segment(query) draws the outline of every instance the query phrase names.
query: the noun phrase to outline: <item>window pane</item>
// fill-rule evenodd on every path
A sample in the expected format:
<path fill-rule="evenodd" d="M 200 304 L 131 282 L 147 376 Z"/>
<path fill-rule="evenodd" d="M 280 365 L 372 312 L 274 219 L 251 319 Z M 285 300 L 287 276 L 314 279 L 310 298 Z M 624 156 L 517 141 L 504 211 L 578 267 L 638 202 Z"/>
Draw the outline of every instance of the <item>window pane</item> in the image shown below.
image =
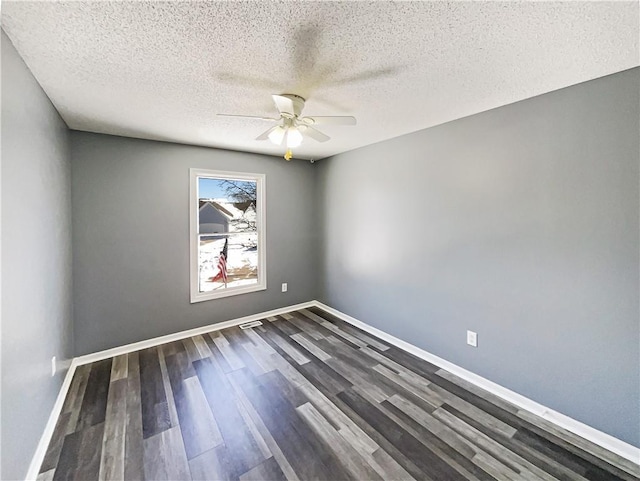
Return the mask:
<path fill-rule="evenodd" d="M 250 232 L 256 230 L 257 188 L 257 182 L 199 177 L 198 181 L 199 203 L 199 234 L 209 234 L 229 232 Z"/>
<path fill-rule="evenodd" d="M 258 253 L 257 232 L 248 232 L 222 236 L 201 235 L 199 243 L 199 292 L 206 292 L 228 288 L 252 285 L 258 283 Z M 226 242 L 226 257 L 224 254 Z M 226 268 L 226 280 L 225 277 L 225 266 Z"/>
<path fill-rule="evenodd" d="M 199 204 L 198 221 L 198 240 L 199 292 L 208 292 L 256 284 L 258 280 L 258 237 L 256 221 L 257 217 L 257 181 L 252 181 L 202 177 L 198 177 Z"/>

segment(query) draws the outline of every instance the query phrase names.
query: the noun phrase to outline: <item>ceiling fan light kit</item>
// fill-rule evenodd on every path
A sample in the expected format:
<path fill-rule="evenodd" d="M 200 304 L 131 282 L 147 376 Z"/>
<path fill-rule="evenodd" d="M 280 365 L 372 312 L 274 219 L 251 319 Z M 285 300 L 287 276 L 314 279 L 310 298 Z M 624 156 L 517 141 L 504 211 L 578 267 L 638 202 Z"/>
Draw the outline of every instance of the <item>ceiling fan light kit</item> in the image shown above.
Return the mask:
<path fill-rule="evenodd" d="M 298 147 L 302 144 L 303 136 L 301 132 L 298 128 L 294 126 L 290 126 L 287 131 L 286 140 L 286 144 L 289 149 Z"/>
<path fill-rule="evenodd" d="M 286 150 L 284 156 L 285 160 L 290 160 L 293 156 L 292 149 L 300 146 L 307 136 L 319 142 L 329 141 L 330 137 L 311 126 L 316 124 L 331 125 L 356 125 L 356 117 L 348 116 L 325 116 L 301 117 L 305 103 L 305 99 L 295 94 L 273 94 L 272 98 L 280 116 L 276 118 L 230 114 L 217 114 L 221 116 L 247 118 L 278 122 L 278 124 L 259 135 L 256 140 L 260 141 L 267 140 L 278 146 L 285 144 Z"/>
<path fill-rule="evenodd" d="M 276 145 L 281 145 L 285 135 L 286 131 L 282 126 L 278 125 L 278 126 L 271 128 L 267 136 L 272 143 Z"/>

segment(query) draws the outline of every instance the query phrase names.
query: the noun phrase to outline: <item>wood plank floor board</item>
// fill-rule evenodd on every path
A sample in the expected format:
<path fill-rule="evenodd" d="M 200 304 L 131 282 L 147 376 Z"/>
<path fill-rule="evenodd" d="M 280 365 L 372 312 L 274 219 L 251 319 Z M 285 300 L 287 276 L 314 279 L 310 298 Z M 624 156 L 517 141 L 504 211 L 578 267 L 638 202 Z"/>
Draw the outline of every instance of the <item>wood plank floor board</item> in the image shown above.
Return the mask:
<path fill-rule="evenodd" d="M 54 476 L 55 472 L 55 469 L 51 469 L 51 470 L 40 472 L 36 478 L 36 481 L 53 481 Z"/>
<path fill-rule="evenodd" d="M 613 481 L 638 481 L 639 477 L 630 474 L 610 464 L 600 460 L 594 464 L 594 458 L 577 456 L 572 452 L 564 447 L 554 443 L 537 433 L 521 428 L 514 438 L 523 442 L 528 446 L 532 446 L 563 464 L 573 470 L 580 473 L 587 479 L 607 479 Z"/>
<path fill-rule="evenodd" d="M 334 351 L 335 355 L 339 356 L 344 360 L 349 362 L 363 370 L 367 371 L 379 362 L 363 355 L 360 348 L 352 348 L 342 341 L 333 335 L 328 335 L 322 342 L 322 344 L 329 345 Z"/>
<path fill-rule="evenodd" d="M 485 393 L 475 386 L 471 386 L 468 382 L 454 377 L 449 373 L 440 370 L 432 378 L 434 384 L 487 413 L 496 419 L 518 430 L 513 437 L 521 437 L 523 432 L 533 433 L 554 448 L 556 453 L 554 457 L 562 459 L 562 464 L 573 470 L 572 466 L 583 466 L 586 462 L 586 467 L 577 468 L 579 473 L 591 469 L 595 472 L 601 470 L 615 476 L 620 479 L 637 480 L 637 476 L 632 475 L 583 450 L 577 446 L 573 445 L 559 438 L 552 433 L 530 423 L 518 416 L 518 409 L 489 393 Z"/>
<path fill-rule="evenodd" d="M 465 422 L 460 418 L 452 414 L 443 407 L 434 411 L 433 415 L 454 430 L 475 444 L 483 448 L 483 450 L 504 464 L 508 466 L 517 472 L 535 475 L 536 478 L 546 481 L 554 481 L 553 477 L 536 466 L 512 451 L 504 448 L 502 444 L 481 432 Z"/>
<path fill-rule="evenodd" d="M 54 481 L 80 480 L 85 481 L 91 481 L 98 480 L 103 436 L 104 430 L 104 422 L 92 425 L 70 434 L 65 437 L 59 460 L 53 477 Z"/>
<path fill-rule="evenodd" d="M 282 316 L 276 316 L 277 320 L 270 324 L 281 332 L 282 332 L 283 336 L 290 336 L 304 332 L 302 330 L 290 322 Z M 290 319 L 293 317 L 291 316 L 288 318 Z"/>
<path fill-rule="evenodd" d="M 296 363 L 300 365 L 305 364 L 310 362 L 310 359 L 299 349 L 286 340 L 280 332 L 269 323 L 262 332 L 261 330 L 261 335 L 272 348 L 286 358 L 290 358 Z"/>
<path fill-rule="evenodd" d="M 373 349 L 378 351 L 382 355 L 409 369 L 419 375 L 431 380 L 431 376 L 441 369 L 437 366 L 419 358 L 410 353 L 403 350 L 395 346 L 390 346 L 388 350 L 382 351 L 372 348 Z"/>
<path fill-rule="evenodd" d="M 249 368 L 255 375 L 261 375 L 273 371 L 277 369 L 277 363 L 275 360 L 275 355 L 279 356 L 274 350 L 274 355 L 268 354 L 264 350 L 252 343 L 246 343 L 242 345 L 242 347 L 250 357 L 257 367 L 255 370 L 251 365 Z"/>
<path fill-rule="evenodd" d="M 124 479 L 125 469 L 125 453 L 127 410 L 127 380 L 125 375 L 127 371 L 126 362 L 121 360 L 119 369 L 125 371 L 112 370 L 112 379 L 117 378 L 110 383 L 108 397 L 100 462 L 99 475 L 100 480 L 116 481 Z M 117 375 L 113 375 L 114 371 Z"/>
<path fill-rule="evenodd" d="M 190 361 L 193 362 L 204 358 L 196 345 L 195 338 L 184 338 L 182 342 L 188 355 Z"/>
<path fill-rule="evenodd" d="M 517 431 L 517 429 L 494 417 L 490 414 L 448 391 L 435 384 L 431 383 L 427 389 L 435 395 L 442 399 L 443 403 L 454 408 L 459 412 L 463 413 L 471 418 L 476 419 L 483 425 L 504 437 L 509 438 L 513 436 Z"/>
<path fill-rule="evenodd" d="M 219 331 L 210 333 L 209 336 L 217 349 L 221 354 L 224 359 L 224 363 L 220 363 L 225 373 L 236 369 L 240 369 L 246 367 L 242 361 L 231 346 L 228 339 Z"/>
<path fill-rule="evenodd" d="M 124 478 L 129 481 L 142 481 L 144 478 L 144 454 L 142 420 L 141 395 L 140 380 L 139 357 L 139 352 L 128 353 L 127 399 L 126 412 L 126 423 L 125 446 L 126 452 L 124 469 L 125 471 Z"/>
<path fill-rule="evenodd" d="M 588 451 L 582 448 L 587 441 L 580 439 L 580 447 L 573 444 L 566 439 L 578 438 L 572 433 L 563 433 L 562 438 L 557 435 L 557 428 L 554 427 L 552 432 L 547 431 L 539 425 L 527 422 L 526 426 L 532 432 L 536 434 L 554 446 L 559 447 L 572 454 L 590 465 L 589 470 L 611 472 L 622 479 L 630 481 L 637 481 L 640 477 L 640 468 L 632 464 L 629 460 L 623 459 L 613 453 L 608 453 L 605 460 L 592 452 L 600 452 L 604 450 L 600 447 L 592 445 Z M 531 418 L 527 413 L 526 417 Z M 544 421 L 543 425 L 547 423 L 544 419 Z"/>
<path fill-rule="evenodd" d="M 534 446 L 519 441 L 512 436 L 506 437 L 502 436 L 480 421 L 445 404 L 443 408 L 454 414 L 460 419 L 484 434 L 490 437 L 520 456 L 560 480 L 567 481 L 583 481 L 587 479 L 580 474 L 587 471 L 577 464 L 573 467 L 579 469 L 571 469 L 555 460 L 553 456 L 549 456 L 543 452 L 539 451 Z"/>
<path fill-rule="evenodd" d="M 540 441 L 553 447 L 558 456 L 567 463 L 585 466 L 581 471 L 591 470 L 595 473 L 602 472 L 610 473 L 611 479 L 623 479 L 631 481 L 639 479 L 639 476 L 630 473 L 560 438 L 550 431 L 545 430 L 518 416 L 519 409 L 492 395 L 481 390 L 476 386 L 471 385 L 466 381 L 454 377 L 449 373 L 445 373 L 441 370 L 429 376 L 433 383 L 482 410 L 499 420 L 517 429 L 516 438 L 523 432 L 527 432 L 539 437 Z"/>
<path fill-rule="evenodd" d="M 158 357 L 164 391 L 167 402 L 167 408 L 169 416 L 170 426 L 177 426 L 178 424 L 177 409 L 175 403 L 172 387 L 169 379 L 164 350 L 162 346 L 159 346 L 158 351 Z"/>
<path fill-rule="evenodd" d="M 361 347 L 359 352 L 372 360 L 372 365 L 380 364 L 390 371 L 397 375 L 401 376 L 409 382 L 415 383 L 420 387 L 427 387 L 431 382 L 418 375 L 411 370 L 381 354 L 377 351 L 368 347 Z"/>
<path fill-rule="evenodd" d="M 382 351 L 388 350 L 390 346 L 383 341 L 376 339 L 357 328 L 332 315 L 327 313 L 316 307 L 312 307 L 307 310 L 314 314 L 319 318 L 334 325 L 340 329 L 359 339 L 368 345 Z"/>
<path fill-rule="evenodd" d="M 466 393 L 484 401 L 514 415 L 517 415 L 519 408 L 503 399 L 489 392 L 482 389 L 478 386 L 455 375 L 443 369 L 438 368 L 433 374 L 436 376 L 431 377 L 432 381 L 437 384 L 453 393 L 459 392 Z M 441 382 L 446 380 L 446 383 Z"/>
<path fill-rule="evenodd" d="M 473 406 L 480 409 L 501 422 L 516 429 L 516 430 L 527 426 L 526 422 L 516 415 L 517 410 L 511 406 L 493 403 L 476 394 L 461 387 L 436 373 L 428 374 L 429 380 L 435 385 Z"/>
<path fill-rule="evenodd" d="M 254 345 L 250 343 L 240 328 L 234 327 L 225 331 L 225 336 L 229 343 L 229 350 L 235 354 L 236 358 L 241 360 L 242 365 L 250 370 L 254 376 L 258 376 L 274 368 L 267 362 L 262 362 L 260 352 L 253 351 L 253 349 Z"/>
<path fill-rule="evenodd" d="M 271 358 L 273 363 L 281 374 L 292 384 L 296 386 L 307 383 L 307 379 L 296 369 L 296 367 L 286 361 L 283 357 L 276 353 L 271 356 Z"/>
<path fill-rule="evenodd" d="M 143 435 L 144 439 L 148 438 L 165 430 L 171 428 L 171 422 L 164 384 L 161 371 L 158 350 L 157 346 L 152 348 L 140 351 L 139 355 L 140 375 L 142 416 Z"/>
<path fill-rule="evenodd" d="M 282 394 L 273 388 L 268 378 L 263 375 L 257 383 L 248 371 L 239 370 L 229 374 L 234 377 L 262 419 L 300 479 L 351 479 L 346 471 L 334 458 L 321 441 L 296 413 L 295 409 Z"/>
<path fill-rule="evenodd" d="M 381 411 L 374 406 L 375 400 L 371 403 L 353 390 L 347 390 L 336 395 L 355 411 L 370 425 L 383 436 L 418 467 L 422 473 L 422 478 L 431 479 L 435 481 L 457 479 L 463 479 L 450 469 L 442 473 L 438 462 L 435 466 L 430 462 L 434 459 L 433 454 L 423 445 L 409 434 Z"/>
<path fill-rule="evenodd" d="M 389 417 L 411 435 L 418 440 L 441 459 L 443 460 L 466 479 L 481 481 L 491 481 L 492 477 L 472 462 L 473 457 L 477 454 L 478 449 L 471 449 L 469 444 L 446 442 L 452 439 L 444 439 L 442 430 L 436 434 L 412 417 L 406 412 L 400 409 L 388 400 L 379 405 Z"/>
<path fill-rule="evenodd" d="M 331 397 L 332 402 L 343 412 L 380 447 L 380 449 L 414 479 L 419 480 L 430 480 L 430 478 L 408 458 L 402 452 L 393 442 L 389 440 L 377 429 L 355 411 L 337 395 Z M 383 457 L 379 453 L 377 457 Z"/>
<path fill-rule="evenodd" d="M 77 427 L 81 409 L 92 365 L 88 364 L 77 367 L 70 389 L 64 404 L 62 412 L 70 412 L 70 418 L 67 427 L 67 435 L 75 431 Z"/>
<path fill-rule="evenodd" d="M 218 343 L 221 343 L 225 346 L 229 346 L 228 354 L 235 356 L 226 339 L 223 340 L 218 338 L 217 342 L 213 339 L 218 337 L 213 335 L 214 333 L 204 334 L 203 337 L 207 343 L 212 354 L 211 356 L 215 363 L 222 372 L 227 373 L 239 368 L 243 368 L 244 366 L 238 358 L 237 360 L 240 365 L 233 364 L 229 364 L 229 362 L 218 346 Z"/>
<path fill-rule="evenodd" d="M 245 421 L 238 409 L 233 389 L 220 368 L 214 364 L 216 362 L 211 358 L 206 358 L 193 363 L 203 391 L 213 414 L 225 445 L 232 458 L 235 474 L 239 476 L 265 460 L 262 453 Z M 231 371 L 230 375 L 239 371 L 248 371 L 247 367 L 240 370 Z"/>
<path fill-rule="evenodd" d="M 78 419 L 76 430 L 81 430 L 94 425 L 99 424 L 104 422 L 106 413 L 107 397 L 111 372 L 112 360 L 107 358 L 107 360 L 99 361 L 92 364 Z"/>
<path fill-rule="evenodd" d="M 352 385 L 348 380 L 324 363 L 318 362 L 311 362 L 308 364 L 301 365 L 298 369 L 303 376 L 310 382 L 317 385 L 321 385 L 331 392 L 332 395 L 342 391 L 348 388 Z"/>
<path fill-rule="evenodd" d="M 60 455 L 70 421 L 71 417 L 71 412 L 67 412 L 65 413 L 61 413 L 56 424 L 55 428 L 40 469 L 40 473 L 52 470 L 54 470 L 58 463 Z"/>
<path fill-rule="evenodd" d="M 273 347 L 254 329 L 244 329 L 246 330 L 241 330 L 242 334 L 252 343 L 260 350 L 264 352 L 267 355 L 273 354 L 275 351 Z"/>
<path fill-rule="evenodd" d="M 395 384 L 395 391 L 393 397 L 397 395 L 402 397 L 416 406 L 425 413 L 431 413 L 439 407 L 439 403 L 430 396 L 426 395 L 422 389 L 418 389 L 405 381 L 403 377 L 397 376 L 391 379 L 383 374 L 383 371 L 376 366 L 371 374 L 377 379 L 383 376 L 386 382 L 391 382 Z"/>
<path fill-rule="evenodd" d="M 258 422 L 252 414 L 254 411 L 250 412 L 250 407 L 243 400 L 240 396 L 237 396 L 236 405 L 239 412 L 252 435 L 264 459 L 272 458 L 273 454 L 261 430 L 258 425 Z"/>
<path fill-rule="evenodd" d="M 192 373 L 186 369 L 186 364 L 190 365 L 188 357 L 182 353 L 169 356 L 166 360 L 178 417 L 186 453 L 189 460 L 217 446 L 223 442 L 220 432 L 197 376 L 188 376 Z"/>
<path fill-rule="evenodd" d="M 298 387 L 306 396 L 308 400 L 327 420 L 332 426 L 362 454 L 366 453 L 371 454 L 379 449 L 378 445 L 326 396 L 312 384 L 306 384 Z"/>
<path fill-rule="evenodd" d="M 211 357 L 212 355 L 207 343 L 202 335 L 198 335 L 191 338 L 193 340 L 197 350 L 201 358 Z"/>
<path fill-rule="evenodd" d="M 459 453 L 468 459 L 472 459 L 477 453 L 479 448 L 460 436 L 452 429 L 437 419 L 432 416 L 430 412 L 422 410 L 410 401 L 398 395 L 393 395 L 387 402 L 391 404 L 407 416 L 414 422 L 424 428 L 457 451 Z"/>
<path fill-rule="evenodd" d="M 519 429 L 512 439 L 525 445 L 529 448 L 541 453 L 549 458 L 553 459 L 577 473 L 583 475 L 592 467 L 589 463 L 576 457 L 569 452 L 549 442 L 545 439 L 525 429 Z"/>
<path fill-rule="evenodd" d="M 275 370 L 260 376 L 258 382 L 264 385 L 268 385 L 269 388 L 277 389 L 284 398 L 288 400 L 291 405 L 295 408 L 309 401 L 308 397 L 297 387 L 300 385 L 296 385 L 291 382 L 278 370 Z"/>
<path fill-rule="evenodd" d="M 127 354 L 123 354 L 115 357 L 113 359 L 111 374 L 110 378 L 112 382 L 126 377 L 128 374 L 128 358 Z"/>
<path fill-rule="evenodd" d="M 325 329 L 332 332 L 334 336 L 341 337 L 345 345 L 349 345 L 355 347 L 366 347 L 367 343 L 343 329 L 313 313 L 304 309 L 300 311 L 304 314 L 303 315 L 315 321 Z M 329 337 L 326 334 L 325 337 Z"/>
<path fill-rule="evenodd" d="M 587 470 L 585 473 L 585 478 L 591 481 L 615 481 L 623 478 L 619 478 L 616 476 L 612 477 L 610 473 L 600 469 L 594 470 Z M 632 479 L 637 479 L 636 477 Z"/>
<path fill-rule="evenodd" d="M 632 463 L 507 402 L 451 374 L 314 307 L 264 319 L 261 326 L 244 330 L 235 326 L 77 367 L 39 471 L 38 479 L 113 480 L 251 480 L 299 481 L 314 480 L 537 481 L 640 481 L 638 468 Z"/>
<path fill-rule="evenodd" d="M 265 443 L 269 451 L 275 459 L 288 481 L 300 481 L 296 473 L 270 432 L 260 416 L 237 382 L 231 376 L 229 380 L 239 401 L 243 406 L 250 417 Z"/>
<path fill-rule="evenodd" d="M 412 382 L 399 373 L 395 373 L 381 364 L 379 364 L 373 367 L 371 375 L 380 382 L 384 382 L 387 386 L 390 382 L 393 387 L 391 389 L 395 392 L 404 393 L 402 392 L 410 393 L 421 399 L 423 406 L 429 406 L 425 409 L 432 412 L 443 404 L 443 400 L 439 396 L 428 389 L 422 386 Z"/>
<path fill-rule="evenodd" d="M 528 481 L 528 480 L 516 472 L 506 469 L 504 465 L 494 458 L 488 455 L 483 451 L 479 451 L 472 460 L 479 467 L 498 481 Z"/>
<path fill-rule="evenodd" d="M 334 452 L 334 453 L 354 479 L 377 480 L 382 481 L 382 479 L 369 463 L 358 453 L 352 445 L 348 443 L 310 402 L 301 405 L 296 408 L 298 412 L 320 439 L 322 439 L 327 447 Z"/>
<path fill-rule="evenodd" d="M 590 470 L 594 473 L 604 472 L 608 474 L 612 480 L 618 479 L 637 480 L 638 476 L 633 475 L 611 464 L 556 436 L 553 432 L 545 430 L 534 424 L 519 416 L 519 409 L 465 381 L 456 377 L 445 371 L 439 370 L 431 378 L 434 384 L 494 417 L 517 430 L 515 437 L 522 436 L 523 432 L 533 433 L 546 443 L 555 448 L 555 457 L 563 459 L 563 463 L 571 470 L 577 469 L 579 474 Z M 583 466 L 578 468 L 574 468 L 570 466 Z"/>
<path fill-rule="evenodd" d="M 161 347 L 163 351 L 165 358 L 171 355 L 175 354 L 179 351 L 178 346 L 183 344 L 178 341 L 172 341 L 174 342 L 169 342 L 162 345 Z"/>
<path fill-rule="evenodd" d="M 189 460 L 189 464 L 191 480 L 196 481 L 208 481 L 212 480 L 221 481 L 236 481 L 240 478 L 235 472 L 232 456 L 225 445 L 220 445 Z"/>
<path fill-rule="evenodd" d="M 246 473 L 240 476 L 239 481 L 286 481 L 286 478 L 280 467 L 274 458 L 269 458 L 259 465 L 253 468 Z"/>
<path fill-rule="evenodd" d="M 157 481 L 173 481 L 186 479 L 190 479 L 190 470 L 184 449 L 183 443 L 179 427 L 172 427 L 147 438 L 144 439 L 144 467 L 145 479 Z"/>
<path fill-rule="evenodd" d="M 408 481 L 418 481 L 414 477 L 409 474 L 388 452 L 381 448 L 378 448 L 372 455 L 373 460 L 378 467 L 378 472 L 383 475 L 383 479 L 387 480 Z"/>
<path fill-rule="evenodd" d="M 349 362 L 349 358 L 344 356 L 332 347 L 330 347 L 330 343 L 326 342 L 323 346 L 330 351 L 332 356 L 325 361 L 328 366 L 350 382 L 353 385 L 355 385 L 367 391 L 380 402 L 386 399 L 393 394 L 393 388 L 391 388 L 385 383 L 375 382 L 370 371 L 362 366 L 355 365 Z"/>
<path fill-rule="evenodd" d="M 374 408 L 396 425 L 405 441 L 405 448 L 412 452 L 420 450 L 424 458 L 420 461 L 428 460 L 430 467 L 429 472 L 438 479 L 476 479 L 459 461 L 465 461 L 463 456 L 461 456 L 442 441 L 434 437 L 420 426 L 415 424 L 410 418 L 401 419 L 397 414 L 396 407 L 385 401 L 378 403 L 365 392 L 356 386 L 353 390 L 355 394 L 362 397 Z M 423 445 L 422 448 L 416 442 Z M 401 417 L 405 415 L 400 412 Z"/>
<path fill-rule="evenodd" d="M 305 316 L 301 314 L 295 313 L 293 318 L 288 321 L 302 331 L 309 335 L 312 339 L 316 340 L 320 340 L 331 333 L 327 329 L 310 320 Z"/>
<path fill-rule="evenodd" d="M 299 333 L 291 336 L 291 338 L 305 350 L 307 351 L 307 355 L 312 355 L 317 359 L 323 362 L 331 358 L 331 355 L 323 350 L 321 347 L 313 343 L 310 336 L 306 335 L 306 333 Z"/>

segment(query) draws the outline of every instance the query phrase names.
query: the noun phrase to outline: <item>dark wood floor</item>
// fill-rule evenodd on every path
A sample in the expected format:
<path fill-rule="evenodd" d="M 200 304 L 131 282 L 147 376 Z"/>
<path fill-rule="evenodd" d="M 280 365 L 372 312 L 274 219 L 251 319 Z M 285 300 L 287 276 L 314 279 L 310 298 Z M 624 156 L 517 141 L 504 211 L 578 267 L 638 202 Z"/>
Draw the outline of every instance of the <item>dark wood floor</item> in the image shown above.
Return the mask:
<path fill-rule="evenodd" d="M 637 480 L 637 466 L 487 393 L 441 369 L 374 338 L 315 308 L 265 319 L 262 326 L 247 330 L 230 328 L 78 367 L 40 471 L 39 479 L 190 480 L 411 480 Z"/>

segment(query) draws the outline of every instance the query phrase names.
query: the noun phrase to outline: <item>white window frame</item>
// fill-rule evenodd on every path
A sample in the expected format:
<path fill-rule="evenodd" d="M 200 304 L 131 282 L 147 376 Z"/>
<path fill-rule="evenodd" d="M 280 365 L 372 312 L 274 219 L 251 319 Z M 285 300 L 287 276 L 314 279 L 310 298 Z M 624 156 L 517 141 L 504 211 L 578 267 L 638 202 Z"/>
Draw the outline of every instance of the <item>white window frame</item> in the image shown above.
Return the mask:
<path fill-rule="evenodd" d="M 190 168 L 190 175 L 189 203 L 190 233 L 190 293 L 191 303 L 199 302 L 248 293 L 266 289 L 266 228 L 264 214 L 266 210 L 265 199 L 266 201 L 265 188 L 266 178 L 265 174 L 246 173 Z M 198 181 L 200 177 L 257 182 L 256 193 L 257 200 L 256 213 L 256 225 L 258 236 L 258 277 L 256 285 L 233 287 L 215 291 L 199 292 L 198 238 L 199 218 L 199 202 Z"/>

